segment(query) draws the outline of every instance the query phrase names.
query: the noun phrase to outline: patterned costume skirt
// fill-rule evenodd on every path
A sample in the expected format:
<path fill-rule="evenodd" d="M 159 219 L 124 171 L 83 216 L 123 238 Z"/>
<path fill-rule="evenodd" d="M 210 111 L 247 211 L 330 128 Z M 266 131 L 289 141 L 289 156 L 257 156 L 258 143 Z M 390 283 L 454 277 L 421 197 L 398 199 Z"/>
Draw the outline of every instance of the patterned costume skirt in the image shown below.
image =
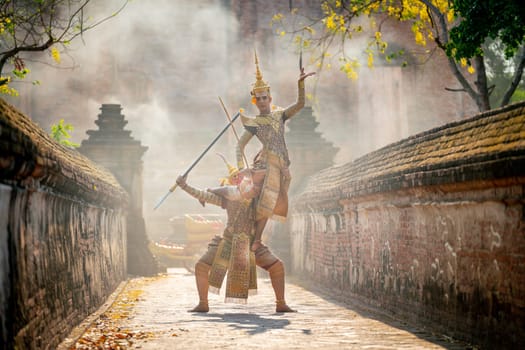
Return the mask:
<path fill-rule="evenodd" d="M 288 166 L 284 160 L 271 152 L 268 152 L 266 162 L 266 173 L 259 198 L 257 202 L 256 216 L 256 220 L 264 218 L 271 218 L 283 222 L 286 218 L 288 210 L 288 191 L 291 180 L 291 178 Z"/>
<path fill-rule="evenodd" d="M 209 291 L 215 293 L 219 294 L 224 278 L 227 274 L 226 291 L 225 302 L 246 303 L 248 296 L 256 293 L 257 286 L 255 266 L 259 266 L 266 270 L 280 260 L 267 247 L 263 245 L 254 252 L 249 251 L 249 245 L 242 238 L 236 239 L 235 235 L 232 240 L 223 238 L 216 235 L 208 245 L 208 251 L 198 260 L 211 267 L 209 278 Z M 247 253 L 249 256 L 249 261 L 248 265 L 245 264 Z M 232 255 L 234 249 L 237 253 Z"/>

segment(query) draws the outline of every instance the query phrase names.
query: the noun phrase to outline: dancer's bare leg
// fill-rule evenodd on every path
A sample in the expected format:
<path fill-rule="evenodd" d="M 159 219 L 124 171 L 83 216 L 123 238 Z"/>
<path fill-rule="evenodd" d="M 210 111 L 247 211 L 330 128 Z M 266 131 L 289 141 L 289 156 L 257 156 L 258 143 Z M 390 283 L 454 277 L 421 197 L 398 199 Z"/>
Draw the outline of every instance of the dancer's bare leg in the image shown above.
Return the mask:
<path fill-rule="evenodd" d="M 276 299 L 276 312 L 295 312 L 297 311 L 292 309 L 286 304 L 285 297 L 285 277 L 284 264 L 280 260 L 271 266 L 268 270 L 275 295 Z"/>
<path fill-rule="evenodd" d="M 197 262 L 195 266 L 195 274 L 196 282 L 199 298 L 199 304 L 188 312 L 209 312 L 208 299 L 208 292 L 209 286 L 208 277 L 210 269 L 210 266 L 206 264 L 201 262 Z"/>

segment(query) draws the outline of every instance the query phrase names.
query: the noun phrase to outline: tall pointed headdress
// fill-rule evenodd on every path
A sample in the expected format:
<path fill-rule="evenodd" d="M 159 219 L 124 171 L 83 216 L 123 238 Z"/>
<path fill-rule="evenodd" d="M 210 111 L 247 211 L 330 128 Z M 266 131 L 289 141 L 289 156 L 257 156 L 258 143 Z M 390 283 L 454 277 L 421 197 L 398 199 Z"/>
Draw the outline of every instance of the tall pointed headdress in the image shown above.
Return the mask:
<path fill-rule="evenodd" d="M 234 178 L 235 177 L 239 174 L 239 170 L 235 167 L 228 163 L 225 157 L 221 153 L 217 153 L 218 156 L 222 158 L 228 169 L 228 178 L 221 178 L 220 181 L 221 185 L 231 185 Z"/>
<path fill-rule="evenodd" d="M 255 50 L 254 51 L 255 55 L 256 75 L 256 80 L 253 86 L 251 93 L 252 96 L 255 96 L 255 93 L 264 91 L 268 92 L 269 95 L 270 93 L 270 87 L 263 79 L 262 73 L 261 72 L 259 68 L 259 64 L 257 54 Z"/>

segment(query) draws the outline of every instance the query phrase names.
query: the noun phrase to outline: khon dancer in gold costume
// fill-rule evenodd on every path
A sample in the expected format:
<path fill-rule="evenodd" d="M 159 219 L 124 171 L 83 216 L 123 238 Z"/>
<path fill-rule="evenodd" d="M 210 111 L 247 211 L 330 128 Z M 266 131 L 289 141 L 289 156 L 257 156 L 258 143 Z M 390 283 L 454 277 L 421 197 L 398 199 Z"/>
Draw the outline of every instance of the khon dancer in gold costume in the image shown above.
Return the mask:
<path fill-rule="evenodd" d="M 256 266 L 259 266 L 269 272 L 276 299 L 276 312 L 296 312 L 285 303 L 285 272 L 283 262 L 270 251 L 267 246 L 260 244 L 256 251 L 251 251 L 250 247 L 253 243 L 255 231 L 255 202 L 253 198 L 246 199 L 241 197 L 238 186 L 242 179 L 242 174 L 234 167 L 227 163 L 229 170 L 228 181 L 221 183 L 225 186 L 204 190 L 189 186 L 184 176 L 178 176 L 177 181 L 178 186 L 203 204 L 208 203 L 220 206 L 227 211 L 227 223 L 222 236 L 215 236 L 209 244 L 207 252 L 199 259 L 195 266 L 195 273 L 199 302 L 190 312 L 209 312 L 208 297 L 209 291 L 218 293 L 226 276 L 225 302 L 246 303 L 248 296 L 257 290 Z"/>
<path fill-rule="evenodd" d="M 258 155 L 258 161 L 253 173 L 264 172 L 264 176 L 257 176 L 264 180 L 260 183 L 254 179 L 253 184 L 257 195 L 255 235 L 251 250 L 255 251 L 262 245 L 261 236 L 268 219 L 272 218 L 282 221 L 286 218 L 288 210 L 288 191 L 291 179 L 289 168 L 290 162 L 284 136 L 285 130 L 285 123 L 305 106 L 305 79 L 315 73 L 305 73 L 300 60 L 300 75 L 298 81 L 298 97 L 295 103 L 285 108 L 273 107 L 269 84 L 264 81 L 259 66 L 257 55 L 255 53 L 256 75 L 256 80 L 251 91 L 252 101 L 259 110 L 259 114 L 253 118 L 247 116 L 241 111 L 241 119 L 245 129 L 237 144 L 236 152 L 238 167 L 240 169 L 244 168 L 243 154 L 245 147 L 254 135 L 262 143 L 263 149 Z"/>

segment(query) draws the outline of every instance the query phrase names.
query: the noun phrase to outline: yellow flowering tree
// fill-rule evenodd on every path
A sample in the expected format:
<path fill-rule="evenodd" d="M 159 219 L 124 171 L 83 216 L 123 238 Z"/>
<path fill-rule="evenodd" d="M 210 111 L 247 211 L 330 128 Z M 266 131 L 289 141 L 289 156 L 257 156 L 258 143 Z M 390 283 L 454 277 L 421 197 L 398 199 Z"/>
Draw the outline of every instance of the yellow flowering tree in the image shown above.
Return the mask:
<path fill-rule="evenodd" d="M 17 91 L 10 86 L 15 79 L 24 79 L 30 72 L 27 63 L 31 53 L 47 51 L 56 64 L 60 63 L 60 50 L 66 50 L 69 43 L 73 40 L 82 36 L 82 34 L 121 12 L 130 0 L 122 0 L 122 5 L 117 11 L 101 19 L 93 20 L 87 12 L 87 8 L 91 0 L 1 0 L 0 5 L 0 94 L 18 95 Z"/>
<path fill-rule="evenodd" d="M 444 51 L 447 55 L 450 68 L 465 92 L 474 100 L 481 112 L 491 108 L 489 97 L 492 89 L 489 85 L 484 58 L 485 42 L 488 38 L 500 40 L 505 47 L 505 57 L 513 60 L 512 71 L 507 90 L 500 102 L 501 106 L 507 104 L 520 82 L 525 64 L 525 25 L 520 0 L 322 0 L 319 6 L 319 16 L 313 18 L 310 12 L 304 15 L 299 8 L 292 9 L 289 14 L 276 14 L 272 20 L 272 24 L 281 35 L 288 33 L 295 36 L 294 42 L 303 50 L 310 52 L 311 61 L 321 69 L 327 68 L 331 51 L 336 47 L 340 62 L 340 70 L 352 79 L 356 79 L 362 61 L 357 57 L 350 57 L 345 47 L 348 41 L 358 37 L 367 39 L 364 51 L 367 67 L 374 67 L 374 57 L 379 56 L 388 63 L 398 63 L 404 66 L 408 64 L 405 49 L 391 49 L 384 39 L 384 21 L 391 19 L 406 23 L 410 26 L 415 44 L 422 47 L 429 56 L 433 53 L 428 44 L 434 43 L 433 47 Z"/>

